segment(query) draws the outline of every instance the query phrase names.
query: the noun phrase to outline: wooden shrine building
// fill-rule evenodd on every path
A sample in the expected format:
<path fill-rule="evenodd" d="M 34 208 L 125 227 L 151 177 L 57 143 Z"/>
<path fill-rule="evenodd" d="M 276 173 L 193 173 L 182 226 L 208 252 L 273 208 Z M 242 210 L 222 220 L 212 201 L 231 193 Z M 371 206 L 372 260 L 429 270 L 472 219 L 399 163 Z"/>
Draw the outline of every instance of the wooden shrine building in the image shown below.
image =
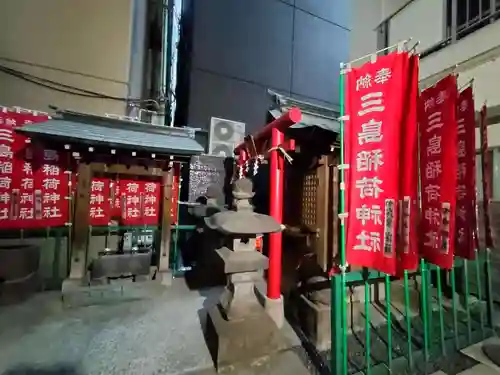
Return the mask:
<path fill-rule="evenodd" d="M 16 127 L 16 132 L 31 139 L 31 145 L 46 150 L 55 150 L 59 156 L 58 166 L 64 169 L 67 175 L 67 213 L 64 225 L 69 226 L 69 255 L 66 285 L 88 285 L 93 283 L 132 275 L 150 279 L 160 280 L 168 275 L 170 264 L 169 258 L 172 227 L 177 223 L 177 203 L 181 163 L 188 162 L 190 157 L 204 153 L 204 148 L 196 139 L 196 129 L 153 125 L 126 118 L 103 117 L 69 111 L 58 111 L 54 117 L 44 122 Z M 92 234 L 99 227 L 106 235 L 106 242 L 94 241 Z M 151 227 L 158 228 L 158 232 L 150 231 Z M 38 198 L 35 190 L 35 207 Z"/>
<path fill-rule="evenodd" d="M 270 91 L 273 103 L 269 113 L 269 120 L 271 121 L 280 117 L 292 108 L 298 108 L 302 114 L 300 122 L 293 125 L 285 132 L 285 138 L 295 140 L 295 150 L 290 153 L 291 162 L 285 162 L 283 198 L 283 222 L 286 226 L 283 236 L 283 256 L 282 293 L 286 295 L 295 288 L 300 277 L 297 273 L 299 266 L 305 258 L 312 261 L 325 274 L 331 269 L 338 251 L 338 191 L 339 183 L 337 166 L 339 162 L 339 139 L 340 125 L 338 121 L 338 110 L 298 100 L 285 95 Z M 257 177 L 257 195 L 268 192 L 268 182 L 261 183 Z M 257 197 L 258 202 L 269 202 L 269 197 Z"/>

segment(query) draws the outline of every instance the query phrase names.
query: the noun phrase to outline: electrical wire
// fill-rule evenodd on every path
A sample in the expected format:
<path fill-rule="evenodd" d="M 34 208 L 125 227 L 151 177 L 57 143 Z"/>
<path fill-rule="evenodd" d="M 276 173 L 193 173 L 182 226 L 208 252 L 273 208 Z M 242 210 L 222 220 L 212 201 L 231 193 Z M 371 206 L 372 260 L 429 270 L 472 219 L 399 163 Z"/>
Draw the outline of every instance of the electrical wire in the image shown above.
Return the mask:
<path fill-rule="evenodd" d="M 56 86 L 53 86 L 39 82 L 24 75 L 19 73 L 10 71 L 9 69 L 2 66 L 0 66 L 0 72 L 10 75 L 22 80 L 56 91 L 73 95 L 85 97 L 96 98 L 102 98 L 96 95 L 90 94 L 85 94 L 81 92 L 70 91 Z"/>
<path fill-rule="evenodd" d="M 56 91 L 72 95 L 83 97 L 101 99 L 106 99 L 118 101 L 133 102 L 152 102 L 158 105 L 157 101 L 150 99 L 136 99 L 113 96 L 65 84 L 36 76 L 14 69 L 1 65 L 0 66 L 0 72 L 10 75 L 22 80 Z"/>
<path fill-rule="evenodd" d="M 153 103 L 159 110 L 160 104 L 155 99 L 137 99 L 114 96 L 65 84 L 37 76 L 1 65 L 0 66 L 0 72 L 30 83 L 55 91 L 71 95 L 82 97 L 100 99 L 105 99 L 133 103 Z M 160 92 L 160 101 L 170 101 L 175 108 L 176 96 L 174 87 L 165 87 L 167 92 Z M 179 37 L 181 29 L 180 17 L 175 6 L 173 10 L 174 16 L 174 23 Z M 170 58 L 172 64 L 175 60 L 173 52 Z M 180 42 L 178 39 L 176 45 L 178 50 Z M 172 66 L 171 65 L 171 70 L 177 69 Z"/>

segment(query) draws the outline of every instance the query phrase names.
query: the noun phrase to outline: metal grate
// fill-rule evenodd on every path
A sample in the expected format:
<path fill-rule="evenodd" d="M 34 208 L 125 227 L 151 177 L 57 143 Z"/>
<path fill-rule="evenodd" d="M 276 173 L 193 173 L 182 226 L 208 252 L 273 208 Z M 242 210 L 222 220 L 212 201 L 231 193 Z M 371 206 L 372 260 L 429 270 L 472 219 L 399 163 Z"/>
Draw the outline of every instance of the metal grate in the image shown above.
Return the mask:
<path fill-rule="evenodd" d="M 311 228 L 315 228 L 316 226 L 317 193 L 318 185 L 318 180 L 316 170 L 314 170 L 305 175 L 303 180 L 302 199 L 302 218 L 301 222 L 302 224 Z"/>

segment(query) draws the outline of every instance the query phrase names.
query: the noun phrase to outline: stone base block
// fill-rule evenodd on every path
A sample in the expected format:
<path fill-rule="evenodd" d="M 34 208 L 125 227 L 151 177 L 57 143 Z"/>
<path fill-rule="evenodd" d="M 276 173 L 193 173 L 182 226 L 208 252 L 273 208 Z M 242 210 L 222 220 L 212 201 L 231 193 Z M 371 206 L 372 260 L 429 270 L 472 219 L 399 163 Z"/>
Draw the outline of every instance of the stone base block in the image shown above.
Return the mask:
<path fill-rule="evenodd" d="M 482 350 L 484 354 L 494 365 L 499 366 L 500 366 L 500 344 L 497 340 L 497 342 L 487 342 L 483 343 L 482 348 Z"/>
<path fill-rule="evenodd" d="M 92 260 L 90 267 L 90 277 L 92 280 L 97 279 L 113 277 L 118 277 L 131 275 L 138 276 L 149 276 L 152 255 L 151 251 L 144 253 L 134 253 L 116 254 L 100 256 Z"/>
<path fill-rule="evenodd" d="M 381 301 L 385 300 L 385 286 L 382 280 L 379 282 L 373 283 L 370 287 L 370 292 L 369 297 L 370 301 Z M 352 290 L 352 296 L 349 297 L 348 300 L 350 303 L 351 297 L 353 302 L 365 302 L 366 298 L 365 289 L 365 285 L 359 285 L 347 291 L 348 297 Z"/>
<path fill-rule="evenodd" d="M 115 303 L 151 298 L 160 295 L 166 288 L 156 281 L 149 281 L 133 282 L 129 280 L 116 280 L 108 284 L 94 285 L 83 284 L 81 280 L 75 279 L 66 279 L 62 285 L 62 300 L 65 307 L 73 307 L 104 304 Z"/>
<path fill-rule="evenodd" d="M 217 253 L 224 265 L 224 274 L 233 274 L 245 272 L 259 271 L 268 268 L 268 263 L 269 261 L 267 257 L 256 251 L 233 251 L 226 247 L 221 248 L 216 250 Z"/>
<path fill-rule="evenodd" d="M 256 283 L 255 288 L 255 293 L 257 298 L 267 314 L 268 314 L 275 323 L 278 328 L 282 328 L 285 322 L 284 309 L 284 299 L 282 294 L 279 299 L 269 299 L 267 296 L 267 285 L 264 281 L 260 283 Z"/>
<path fill-rule="evenodd" d="M 41 279 L 36 274 L 32 274 L 27 277 L 23 279 L 17 281 L 13 283 L 2 283 L 0 279 L 0 306 L 20 303 L 26 300 L 41 289 L 42 283 Z"/>
<path fill-rule="evenodd" d="M 320 352 L 331 349 L 331 310 L 330 306 L 324 305 L 317 305 L 308 300 L 304 295 L 299 296 L 297 308 L 299 321 L 303 331 Z"/>
<path fill-rule="evenodd" d="M 156 273 L 156 276 L 155 281 L 159 282 L 162 286 L 169 287 L 173 284 L 172 283 L 173 277 L 172 272 L 168 271 L 160 271 Z"/>
<path fill-rule="evenodd" d="M 259 314 L 249 316 L 243 319 L 230 321 L 225 320 L 220 310 L 220 306 L 215 306 L 208 311 L 206 331 L 206 336 L 207 344 L 213 358 L 215 366 L 219 372 L 225 369 L 230 369 L 242 364 L 254 362 L 278 352 L 282 351 L 290 347 L 290 343 L 281 333 L 272 319 L 266 314 L 264 310 Z"/>
<path fill-rule="evenodd" d="M 218 371 L 219 374 L 230 375 L 282 375 L 310 375 L 311 372 L 297 355 L 297 354 L 290 350 L 274 354 L 250 363 L 229 367 Z"/>

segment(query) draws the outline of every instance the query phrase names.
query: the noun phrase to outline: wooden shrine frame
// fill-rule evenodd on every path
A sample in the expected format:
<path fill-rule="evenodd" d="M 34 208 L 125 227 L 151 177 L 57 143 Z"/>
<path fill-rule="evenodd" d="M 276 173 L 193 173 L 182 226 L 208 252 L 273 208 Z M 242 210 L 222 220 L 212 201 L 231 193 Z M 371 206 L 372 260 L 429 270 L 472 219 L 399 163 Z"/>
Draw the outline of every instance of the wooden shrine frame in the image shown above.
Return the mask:
<path fill-rule="evenodd" d="M 78 183 L 75 196 L 74 209 L 74 221 L 72 230 L 74 234 L 71 247 L 70 262 L 69 279 L 76 280 L 80 279 L 85 281 L 89 259 L 89 212 L 91 183 L 93 176 L 98 173 L 105 173 L 153 177 L 162 177 L 163 187 L 163 193 L 161 209 L 161 236 L 160 253 L 157 271 L 161 273 L 166 273 L 169 269 L 169 260 L 171 233 L 171 218 L 172 190 L 174 169 L 170 166 L 166 171 L 158 167 L 129 166 L 122 164 L 108 164 L 96 162 L 86 162 L 81 161 L 78 166 Z"/>

